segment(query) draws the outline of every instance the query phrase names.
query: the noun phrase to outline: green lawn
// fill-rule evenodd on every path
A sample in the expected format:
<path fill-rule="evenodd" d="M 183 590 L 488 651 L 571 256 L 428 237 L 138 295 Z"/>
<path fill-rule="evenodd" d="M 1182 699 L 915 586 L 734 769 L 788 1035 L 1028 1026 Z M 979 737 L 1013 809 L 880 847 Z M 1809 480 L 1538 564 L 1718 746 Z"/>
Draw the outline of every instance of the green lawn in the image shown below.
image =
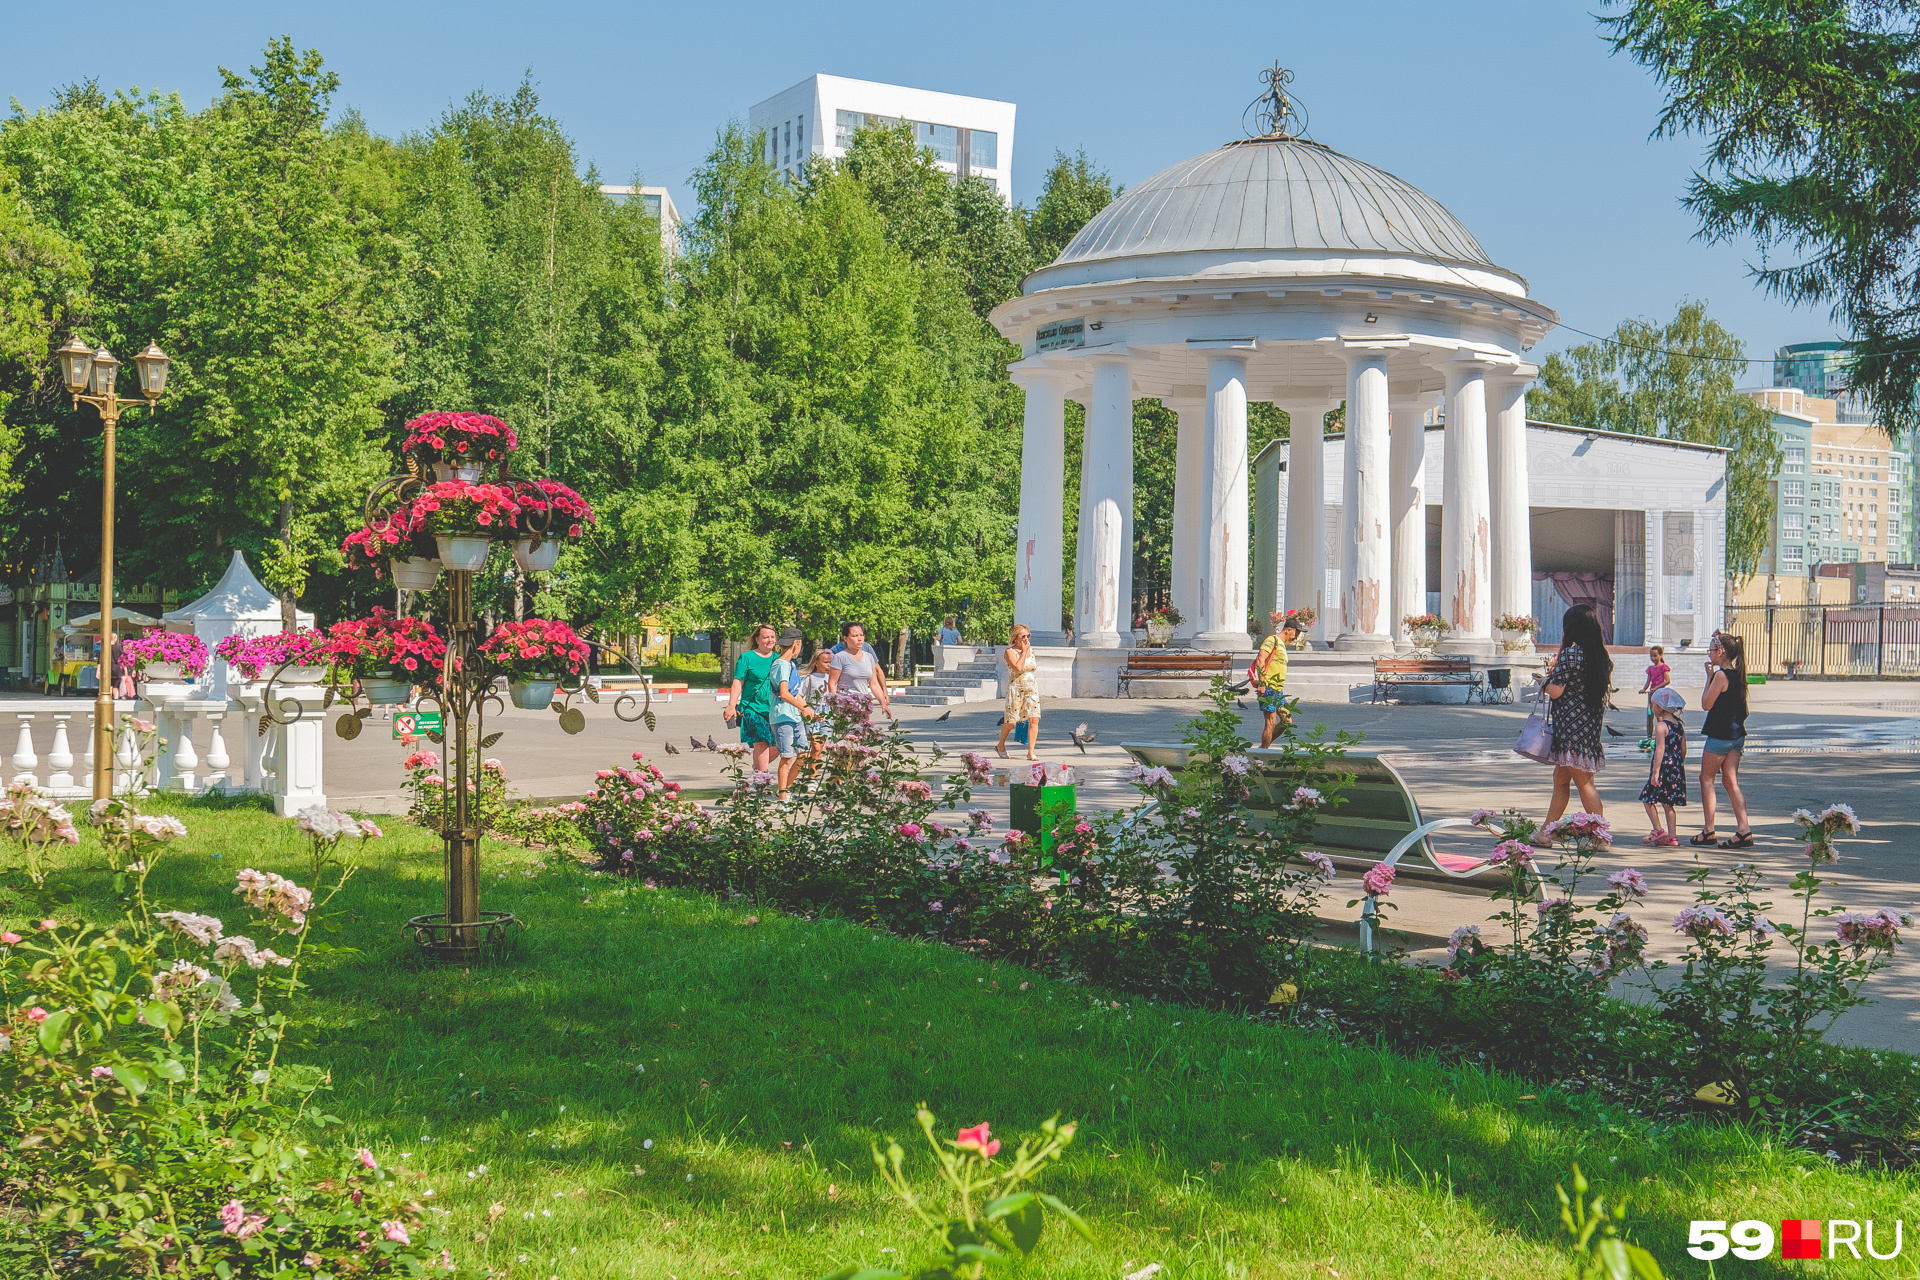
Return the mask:
<path fill-rule="evenodd" d="M 1635 1237 L 1655 1250 L 1671 1275 L 1708 1275 L 1682 1252 L 1689 1218 L 1876 1218 L 1883 1226 L 1920 1202 L 1917 1178 L 1844 1172 L 1734 1125 L 1654 1129 L 1527 1083 L 1356 1048 L 1242 1018 L 1103 995 L 932 945 L 598 877 L 559 857 L 489 845 L 484 907 L 511 910 L 530 925 L 514 959 L 498 967 L 423 967 L 397 928 L 405 916 L 439 909 L 439 847 L 427 834 L 384 819 L 393 835 L 334 905 L 346 954 L 312 965 L 309 1042 L 292 1056 L 331 1065 L 347 1143 L 369 1145 L 386 1161 L 425 1171 L 473 1261 L 517 1277 L 814 1277 L 845 1264 L 928 1261 L 906 1213 L 884 1195 L 867 1153 L 874 1137 L 897 1135 L 924 1173 L 911 1112 L 924 1099 L 947 1128 L 987 1120 L 1012 1139 L 1056 1111 L 1081 1123 L 1075 1147 L 1041 1185 L 1084 1211 L 1096 1235 L 1092 1246 L 1051 1228 L 1030 1276 L 1112 1278 L 1158 1261 L 1168 1277 L 1548 1277 L 1562 1273 L 1554 1184 L 1578 1160 L 1603 1192 L 1630 1191 Z M 246 865 L 306 879 L 304 846 L 291 824 L 256 811 L 180 807 L 190 830 L 148 882 L 155 903 L 238 917 L 231 876 Z M 56 878 L 99 921 L 116 916 L 90 835 Z M 1831 1264 L 1832 1274 L 1912 1275 L 1907 1266 Z M 1730 1263 L 1718 1276 L 1788 1274 L 1780 1263 Z"/>

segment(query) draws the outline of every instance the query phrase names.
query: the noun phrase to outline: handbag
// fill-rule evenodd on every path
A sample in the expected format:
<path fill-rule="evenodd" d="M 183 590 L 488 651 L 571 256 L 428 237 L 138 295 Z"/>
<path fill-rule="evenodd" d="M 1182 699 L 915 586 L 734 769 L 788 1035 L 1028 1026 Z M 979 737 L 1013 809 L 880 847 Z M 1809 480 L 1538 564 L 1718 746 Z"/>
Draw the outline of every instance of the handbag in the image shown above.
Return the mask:
<path fill-rule="evenodd" d="M 1524 723 L 1513 747 L 1514 753 L 1541 763 L 1551 763 L 1552 739 L 1549 721 L 1550 705 L 1543 688 L 1533 709 Z"/>

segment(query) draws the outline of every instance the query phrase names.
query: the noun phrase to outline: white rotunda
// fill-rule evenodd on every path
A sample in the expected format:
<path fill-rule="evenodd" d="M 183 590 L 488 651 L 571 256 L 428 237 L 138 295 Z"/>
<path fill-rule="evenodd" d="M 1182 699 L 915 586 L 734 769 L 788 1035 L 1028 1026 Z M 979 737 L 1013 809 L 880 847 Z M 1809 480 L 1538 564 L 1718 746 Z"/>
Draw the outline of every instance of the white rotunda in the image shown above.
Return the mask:
<path fill-rule="evenodd" d="M 1430 196 L 1392 175 L 1298 135 L 1280 75 L 1261 107 L 1265 132 L 1174 165 L 1126 191 L 1089 222 L 1054 262 L 1036 272 L 990 319 L 1024 354 L 1009 370 L 1026 395 L 1014 610 L 1042 646 L 1063 644 L 1064 401 L 1086 405 L 1072 618 L 1079 662 L 1131 644 L 1133 400 L 1155 397 L 1179 415 L 1171 585 L 1185 646 L 1230 651 L 1250 649 L 1247 403 L 1265 399 L 1287 410 L 1294 425 L 1286 469 L 1283 605 L 1317 609 L 1316 639 L 1358 654 L 1393 651 L 1399 618 L 1428 611 L 1425 478 L 1444 495 L 1437 590 L 1452 652 L 1491 655 L 1493 617 L 1532 609 L 1525 390 L 1538 371 L 1523 355 L 1558 322 L 1555 312 L 1527 298 L 1527 281 L 1493 262 L 1470 232 Z M 1336 574 L 1324 573 L 1325 449 L 1321 417 L 1347 402 Z M 1444 417 L 1444 476 L 1423 478 L 1426 423 L 1437 407 Z"/>

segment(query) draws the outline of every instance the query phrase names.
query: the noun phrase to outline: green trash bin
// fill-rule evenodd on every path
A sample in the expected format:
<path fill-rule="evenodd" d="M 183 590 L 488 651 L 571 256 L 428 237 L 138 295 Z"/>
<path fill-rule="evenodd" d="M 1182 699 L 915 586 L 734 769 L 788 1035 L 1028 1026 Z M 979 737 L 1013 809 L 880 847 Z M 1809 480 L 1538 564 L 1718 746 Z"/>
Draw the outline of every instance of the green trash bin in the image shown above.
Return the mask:
<path fill-rule="evenodd" d="M 1041 854 L 1051 854 L 1058 844 L 1062 828 L 1071 829 L 1077 813 L 1075 787 L 1071 784 L 1035 785 L 1014 783 L 1011 788 L 1011 827 L 1038 840 Z"/>

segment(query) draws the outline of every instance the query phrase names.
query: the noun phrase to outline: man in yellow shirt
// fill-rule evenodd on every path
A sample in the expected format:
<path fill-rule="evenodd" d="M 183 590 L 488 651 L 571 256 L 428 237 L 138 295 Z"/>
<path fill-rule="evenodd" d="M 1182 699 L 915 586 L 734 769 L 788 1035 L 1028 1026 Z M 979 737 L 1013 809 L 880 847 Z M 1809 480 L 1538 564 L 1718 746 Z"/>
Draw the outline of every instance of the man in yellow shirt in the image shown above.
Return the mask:
<path fill-rule="evenodd" d="M 1254 661 L 1254 685 L 1264 721 L 1260 746 L 1264 748 L 1270 747 L 1284 725 L 1290 727 L 1293 718 L 1285 706 L 1284 686 L 1288 668 L 1287 647 L 1297 639 L 1299 632 L 1298 621 L 1276 612 L 1272 617 L 1279 628 L 1264 640 Z"/>

